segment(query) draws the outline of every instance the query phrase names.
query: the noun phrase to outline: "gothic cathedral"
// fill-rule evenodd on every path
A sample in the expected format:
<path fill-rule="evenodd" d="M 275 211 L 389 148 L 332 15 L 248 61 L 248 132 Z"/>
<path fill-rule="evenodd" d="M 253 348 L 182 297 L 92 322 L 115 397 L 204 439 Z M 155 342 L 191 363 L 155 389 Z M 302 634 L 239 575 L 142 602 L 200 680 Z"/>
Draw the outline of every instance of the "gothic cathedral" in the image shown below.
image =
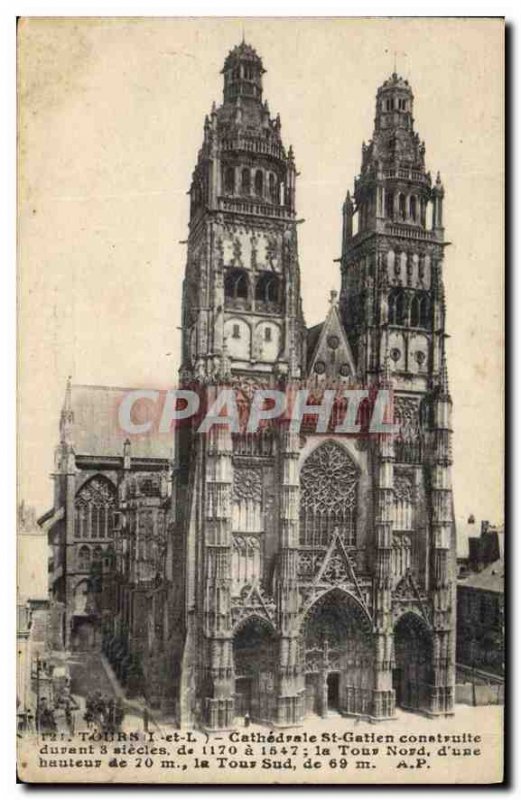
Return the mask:
<path fill-rule="evenodd" d="M 292 148 L 283 146 L 279 116 L 273 118 L 263 94 L 263 63 L 254 49 L 243 42 L 224 60 L 224 102 L 208 115 L 190 190 L 190 216 L 183 298 L 182 384 L 229 386 L 247 406 L 254 388 L 307 387 L 318 396 L 324 387 L 390 387 L 397 433 L 393 436 L 347 437 L 305 426 L 297 434 L 285 425 L 266 426 L 256 433 L 235 433 L 220 425 L 201 437 L 190 424 L 179 429 L 173 486 L 174 562 L 170 594 L 171 664 L 168 689 L 179 724 L 201 724 L 210 729 L 229 728 L 240 714 L 281 727 L 298 724 L 308 715 L 334 713 L 380 719 L 393 717 L 396 705 L 430 715 L 451 714 L 454 701 L 454 538 L 451 481 L 451 406 L 445 358 L 443 185 L 425 170 L 425 146 L 414 129 L 412 91 L 407 81 L 393 73 L 377 91 L 373 139 L 362 148 L 361 171 L 343 205 L 340 296 L 333 292 L 325 322 L 306 330 L 301 303 L 296 210 L 296 168 Z"/>

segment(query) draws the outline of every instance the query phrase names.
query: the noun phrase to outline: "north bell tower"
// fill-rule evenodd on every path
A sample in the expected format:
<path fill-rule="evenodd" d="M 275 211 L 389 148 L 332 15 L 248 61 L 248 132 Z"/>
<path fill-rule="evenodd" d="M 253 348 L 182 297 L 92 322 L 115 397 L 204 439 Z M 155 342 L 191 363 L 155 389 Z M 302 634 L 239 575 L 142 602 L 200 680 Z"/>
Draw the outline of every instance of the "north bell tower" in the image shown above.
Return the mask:
<path fill-rule="evenodd" d="M 227 55 L 222 72 L 224 78 L 223 103 L 219 108 L 214 105 L 204 124 L 204 136 L 190 188 L 190 219 L 183 308 L 182 377 L 189 380 L 229 380 L 231 376 L 278 376 L 299 377 L 302 365 L 303 320 L 301 306 L 295 211 L 295 189 L 296 169 L 291 146 L 287 152 L 282 143 L 280 118 L 271 116 L 267 101 L 263 101 L 262 77 L 265 72 L 261 59 L 252 47 L 243 42 Z"/>

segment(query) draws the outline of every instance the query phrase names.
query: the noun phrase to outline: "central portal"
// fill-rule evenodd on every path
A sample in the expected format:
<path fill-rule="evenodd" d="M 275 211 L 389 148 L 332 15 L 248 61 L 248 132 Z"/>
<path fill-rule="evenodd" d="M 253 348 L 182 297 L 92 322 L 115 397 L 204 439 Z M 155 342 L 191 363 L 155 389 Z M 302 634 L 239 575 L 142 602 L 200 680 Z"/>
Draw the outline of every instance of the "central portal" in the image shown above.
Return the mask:
<path fill-rule="evenodd" d="M 305 618 L 302 631 L 302 645 L 305 653 L 306 699 L 307 712 L 326 716 L 329 710 L 347 714 L 370 714 L 372 709 L 373 673 L 372 631 L 370 621 L 358 603 L 347 592 L 334 588 L 320 597 L 310 608 Z"/>

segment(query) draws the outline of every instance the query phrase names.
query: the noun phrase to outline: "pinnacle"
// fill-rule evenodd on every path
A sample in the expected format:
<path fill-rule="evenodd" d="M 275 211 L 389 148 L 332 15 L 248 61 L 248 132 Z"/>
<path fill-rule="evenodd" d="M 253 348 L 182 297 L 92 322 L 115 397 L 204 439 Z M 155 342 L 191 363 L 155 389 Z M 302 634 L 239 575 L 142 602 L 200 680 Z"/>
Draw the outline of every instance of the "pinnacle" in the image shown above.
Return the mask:
<path fill-rule="evenodd" d="M 242 58 L 251 61 L 261 62 L 261 59 L 256 50 L 250 45 L 243 38 L 241 42 L 228 52 L 224 65 L 225 69 L 229 65 L 231 61 L 235 61 Z"/>
<path fill-rule="evenodd" d="M 443 350 L 441 362 L 440 384 L 440 388 L 443 393 L 448 394 L 449 390 L 448 375 L 447 363 L 445 350 Z"/>
<path fill-rule="evenodd" d="M 344 207 L 348 207 L 353 206 L 353 203 L 351 195 L 349 188 L 346 193 L 346 195 L 344 203 Z"/>
<path fill-rule="evenodd" d="M 65 399 L 64 404 L 64 411 L 70 411 L 72 406 L 71 390 L 72 384 L 72 377 L 70 374 L 67 378 L 66 387 Z"/>

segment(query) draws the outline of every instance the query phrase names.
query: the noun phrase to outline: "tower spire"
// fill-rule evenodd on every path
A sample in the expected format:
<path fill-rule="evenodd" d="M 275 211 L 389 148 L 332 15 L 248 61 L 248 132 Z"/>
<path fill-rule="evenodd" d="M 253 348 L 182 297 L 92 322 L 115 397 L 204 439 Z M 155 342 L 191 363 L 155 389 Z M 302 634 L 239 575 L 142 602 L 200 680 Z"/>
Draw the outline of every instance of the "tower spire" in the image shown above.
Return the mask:
<path fill-rule="evenodd" d="M 246 43 L 243 30 L 241 43 L 230 51 L 225 60 L 222 72 L 224 76 L 224 103 L 262 102 L 262 76 L 265 72 L 261 59 L 253 47 Z"/>

